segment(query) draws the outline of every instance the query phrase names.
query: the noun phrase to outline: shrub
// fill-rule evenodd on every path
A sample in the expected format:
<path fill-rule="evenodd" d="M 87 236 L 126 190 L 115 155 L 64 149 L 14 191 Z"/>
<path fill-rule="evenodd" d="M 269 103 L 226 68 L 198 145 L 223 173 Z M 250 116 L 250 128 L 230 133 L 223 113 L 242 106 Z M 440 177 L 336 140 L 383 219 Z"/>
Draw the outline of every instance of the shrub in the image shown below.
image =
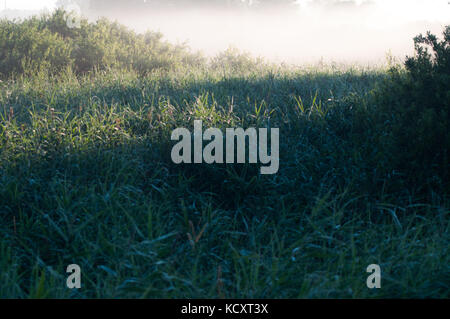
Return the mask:
<path fill-rule="evenodd" d="M 414 39 L 415 47 L 415 56 L 406 58 L 405 68 L 393 67 L 390 71 L 390 77 L 375 90 L 375 99 L 380 108 L 380 122 L 387 131 L 389 141 L 385 141 L 387 152 L 391 152 L 394 168 L 406 173 L 410 178 L 420 182 L 429 182 L 431 177 L 437 177 L 442 181 L 448 181 L 449 176 L 450 122 L 450 26 L 447 26 L 444 31 L 442 41 L 428 31 L 427 36 L 419 35 Z"/>
<path fill-rule="evenodd" d="M 86 19 L 81 19 L 80 28 L 69 28 L 67 24 L 67 13 L 62 10 L 57 10 L 51 15 L 45 15 L 20 21 L 0 20 L 0 76 L 8 77 L 14 74 L 24 74 L 41 70 L 47 70 L 53 74 L 57 73 L 70 66 L 77 74 L 89 72 L 94 69 L 103 69 L 110 67 L 133 69 L 142 75 L 157 69 L 171 69 L 181 64 L 188 65 L 197 65 L 203 63 L 203 58 L 199 55 L 190 53 L 185 45 L 173 45 L 162 40 L 162 34 L 154 32 L 148 32 L 144 34 L 138 34 L 122 25 L 102 19 L 90 24 Z"/>
<path fill-rule="evenodd" d="M 41 30 L 38 19 L 34 18 L 19 24 L 8 21 L 1 21 L 0 26 L 0 74 L 4 76 L 8 76 L 12 74 L 23 74 L 27 72 L 34 72 L 44 68 L 55 72 L 60 70 L 73 62 L 70 56 L 71 48 L 69 43 L 65 42 L 63 38 L 52 32 L 46 28 Z"/>
<path fill-rule="evenodd" d="M 212 69 L 225 69 L 230 70 L 233 72 L 238 72 L 248 70 L 252 70 L 259 65 L 262 65 L 262 59 L 257 59 L 253 58 L 250 54 L 246 53 L 241 53 L 238 49 L 233 47 L 229 47 L 228 49 L 220 53 L 212 59 L 211 63 Z"/>

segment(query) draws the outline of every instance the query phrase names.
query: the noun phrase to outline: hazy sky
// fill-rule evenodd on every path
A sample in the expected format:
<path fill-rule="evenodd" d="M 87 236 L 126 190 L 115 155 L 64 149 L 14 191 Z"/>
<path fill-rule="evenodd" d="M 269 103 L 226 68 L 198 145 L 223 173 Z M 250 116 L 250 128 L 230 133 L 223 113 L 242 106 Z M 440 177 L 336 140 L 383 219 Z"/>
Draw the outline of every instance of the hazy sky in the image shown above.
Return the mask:
<path fill-rule="evenodd" d="M 251 10 L 240 12 L 203 11 L 181 10 L 168 13 L 154 12 L 126 14 L 120 13 L 114 18 L 139 31 L 144 31 L 149 29 L 161 31 L 167 39 L 173 42 L 187 42 L 194 50 L 200 50 L 209 55 L 214 55 L 232 45 L 244 51 L 278 61 L 300 63 L 322 59 L 336 61 L 381 62 L 389 51 L 395 56 L 400 57 L 413 52 L 412 38 L 419 33 L 423 33 L 429 30 L 439 35 L 444 26 L 450 24 L 450 7 L 449 0 L 356 0 L 359 6 L 354 7 L 339 6 L 325 7 L 320 5 L 321 0 L 300 0 L 285 13 L 274 12 L 256 13 Z M 54 8 L 56 0 L 6 0 L 6 4 L 8 9 L 34 10 Z M 5 0 L 0 1 L 2 10 L 5 4 Z M 346 0 L 334 0 L 337 2 Z"/>
<path fill-rule="evenodd" d="M 448 21 L 450 16 L 450 6 L 448 0 L 369 0 L 369 2 L 376 3 L 377 8 L 385 12 L 388 17 L 401 16 L 406 19 L 411 20 L 423 19 L 432 20 Z M 46 7 L 50 9 L 55 7 L 56 0 L 0 0 L 2 3 L 2 10 L 6 5 L 9 9 L 32 10 L 42 9 Z M 314 0 L 297 0 L 299 7 L 308 8 Z M 360 3 L 367 2 L 367 0 L 356 0 L 355 3 Z"/>
<path fill-rule="evenodd" d="M 2 5 L 1 9 L 5 9 L 5 2 L 8 9 L 30 10 L 37 10 L 42 9 L 46 7 L 50 9 L 54 7 L 56 2 L 55 0 L 4 0 L 0 0 Z"/>

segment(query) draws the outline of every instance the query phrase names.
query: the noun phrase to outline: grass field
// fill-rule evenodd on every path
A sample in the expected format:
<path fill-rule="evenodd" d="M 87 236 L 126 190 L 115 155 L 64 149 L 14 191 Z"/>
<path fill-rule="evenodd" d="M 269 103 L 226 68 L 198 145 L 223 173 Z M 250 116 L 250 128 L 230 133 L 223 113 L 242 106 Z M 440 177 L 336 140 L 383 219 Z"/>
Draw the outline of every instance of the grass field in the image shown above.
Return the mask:
<path fill-rule="evenodd" d="M 423 297 L 448 298 L 450 278 L 448 181 L 438 175 L 429 177 L 436 183 L 416 183 L 390 165 L 396 155 L 384 150 L 387 133 L 375 125 L 379 110 L 372 97 L 377 86 L 388 77 L 387 68 L 327 65 L 295 67 L 256 63 L 240 68 L 207 64 L 163 70 L 157 69 L 144 75 L 132 70 L 107 68 L 80 75 L 67 70 L 51 76 L 43 72 L 5 78 L 0 86 L 0 298 L 304 298 Z M 178 127 L 192 128 L 193 119 L 202 119 L 205 127 L 280 127 L 280 169 L 276 175 L 259 175 L 259 164 L 176 165 L 171 162 L 171 131 Z M 82 288 L 71 290 L 66 287 L 66 266 L 77 263 L 82 269 Z M 380 264 L 382 272 L 382 289 L 368 289 L 366 267 L 371 264 Z"/>

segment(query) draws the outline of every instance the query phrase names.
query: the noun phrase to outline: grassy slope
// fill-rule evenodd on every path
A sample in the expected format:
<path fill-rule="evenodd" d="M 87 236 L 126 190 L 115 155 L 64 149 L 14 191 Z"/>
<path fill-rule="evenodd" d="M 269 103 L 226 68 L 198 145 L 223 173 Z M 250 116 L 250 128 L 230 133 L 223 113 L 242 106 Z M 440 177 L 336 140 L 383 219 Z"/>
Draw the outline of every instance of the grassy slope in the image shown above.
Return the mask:
<path fill-rule="evenodd" d="M 250 72 L 233 74 L 222 70 L 183 70 L 141 77 L 129 72 L 106 71 L 80 78 L 68 74 L 53 78 L 39 76 L 0 83 L 0 232 L 0 297 L 273 297 L 449 297 L 449 202 L 442 194 L 434 193 L 425 198 L 415 195 L 416 187 L 402 184 L 402 180 L 382 170 L 387 161 L 373 145 L 377 135 L 364 131 L 364 119 L 370 120 L 370 105 L 365 105 L 364 96 L 383 75 L 382 71 L 350 69 L 342 71 L 333 68 L 294 70 L 262 66 Z M 205 127 L 267 126 L 269 116 L 272 127 L 280 127 L 280 172 L 273 176 L 260 176 L 255 166 L 176 166 L 170 162 L 170 131 L 179 126 L 191 127 L 194 118 L 203 118 Z M 74 262 L 82 267 L 83 288 L 75 292 L 65 288 L 65 267 Z M 366 266 L 376 262 L 382 266 L 382 289 L 370 290 L 366 288 Z"/>

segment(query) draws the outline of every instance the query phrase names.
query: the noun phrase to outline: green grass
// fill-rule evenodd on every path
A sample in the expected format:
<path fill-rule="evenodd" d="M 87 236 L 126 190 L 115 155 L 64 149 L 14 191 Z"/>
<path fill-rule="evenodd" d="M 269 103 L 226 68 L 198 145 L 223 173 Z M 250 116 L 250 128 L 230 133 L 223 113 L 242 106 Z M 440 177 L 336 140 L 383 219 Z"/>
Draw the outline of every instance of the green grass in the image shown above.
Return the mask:
<path fill-rule="evenodd" d="M 379 132 L 370 132 L 371 112 L 376 112 L 367 95 L 386 74 L 383 69 L 341 68 L 335 67 L 289 68 L 261 65 L 242 71 L 205 67 L 155 72 L 142 76 L 129 71 L 103 70 L 79 77 L 69 72 L 51 77 L 43 74 L 6 80 L 0 86 L 0 297 L 39 298 L 276 298 L 449 297 L 449 200 L 446 191 L 409 184 L 389 168 L 389 156 L 378 147 Z M 280 169 L 277 175 L 261 176 L 256 165 L 174 165 L 170 159 L 170 131 L 179 126 L 192 127 L 193 119 L 203 119 L 204 127 L 271 126 L 280 128 Z M 75 263 L 82 268 L 82 290 L 66 289 L 66 266 Z M 366 286 L 366 267 L 374 262 L 382 268 L 382 289 L 369 290 Z"/>

